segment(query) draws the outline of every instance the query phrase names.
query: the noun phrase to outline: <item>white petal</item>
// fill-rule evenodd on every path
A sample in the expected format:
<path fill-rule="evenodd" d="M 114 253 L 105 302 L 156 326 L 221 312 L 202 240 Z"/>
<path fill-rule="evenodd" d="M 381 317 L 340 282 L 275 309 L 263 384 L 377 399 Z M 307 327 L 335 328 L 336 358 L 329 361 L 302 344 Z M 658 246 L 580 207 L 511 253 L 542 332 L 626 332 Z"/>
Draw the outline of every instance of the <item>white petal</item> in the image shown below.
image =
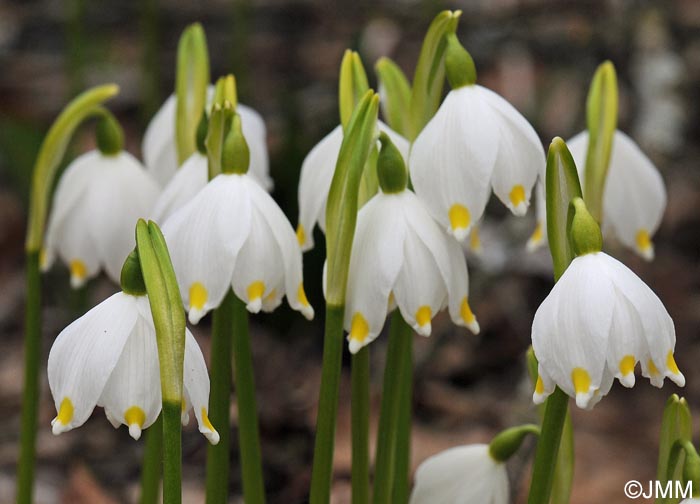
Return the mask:
<path fill-rule="evenodd" d="M 250 155 L 250 160 L 249 173 L 256 182 L 266 191 L 270 191 L 273 187 L 273 181 L 269 174 L 269 165 L 267 145 L 267 133 L 264 121 L 261 115 L 256 111 L 250 107 L 239 103 L 235 109 L 241 119 L 242 131 L 249 147 Z"/>
<path fill-rule="evenodd" d="M 505 205 L 516 215 L 521 216 L 525 214 L 529 205 L 531 191 L 539 173 L 544 173 L 546 161 L 542 144 L 534 129 L 524 117 L 509 103 L 499 95 L 484 87 L 476 86 L 481 93 L 484 100 L 491 106 L 495 113 L 495 119 L 499 132 L 498 153 L 494 169 L 492 182 L 494 192 Z"/>
<path fill-rule="evenodd" d="M 162 405 L 159 361 L 155 329 L 148 310 L 149 317 L 145 318 L 140 315 L 124 347 L 118 362 L 105 386 L 100 398 L 100 402 L 111 417 L 128 426 L 130 435 L 135 439 L 139 439 L 142 430 L 150 426 L 158 417 Z M 137 300 L 141 304 L 148 305 L 148 299 L 144 295 Z M 141 309 L 140 314 L 145 310 Z"/>
<path fill-rule="evenodd" d="M 205 187 L 208 181 L 208 171 L 207 158 L 197 152 L 185 161 L 162 191 L 154 207 L 152 214 L 152 219 L 159 223 L 163 223 L 177 210 L 183 206 L 193 198 L 199 191 Z"/>
<path fill-rule="evenodd" d="M 411 177 L 416 193 L 426 204 L 436 220 L 460 240 L 465 240 L 472 224 L 480 219 L 490 195 L 491 180 L 499 144 L 498 127 L 493 117 L 493 109 L 483 100 L 481 92 L 473 85 L 449 92 L 436 114 L 421 132 L 413 145 L 409 161 Z"/>
<path fill-rule="evenodd" d="M 251 204 L 244 175 L 218 175 L 187 204 L 171 216 L 162 227 L 168 246 L 184 302 L 189 312 L 190 323 L 196 323 L 210 310 L 218 306 L 230 287 L 237 254 L 248 236 L 251 218 Z"/>
<path fill-rule="evenodd" d="M 48 380 L 57 411 L 64 413 L 59 415 L 60 420 L 53 423 L 53 432 L 57 434 L 82 425 L 90 415 L 119 359 L 126 342 L 136 323 L 137 317 L 136 298 L 120 292 L 115 294 L 92 309 L 61 332 L 52 346 L 48 361 Z M 71 405 L 61 412 L 61 406 L 66 399 Z"/>
<path fill-rule="evenodd" d="M 385 323 L 390 294 L 403 263 L 405 237 L 407 232 L 407 226 L 404 215 L 404 201 L 401 195 L 386 195 L 380 192 L 367 202 L 359 212 L 352 246 L 347 288 L 344 326 L 349 335 L 350 351 L 354 353 L 377 337 Z"/>
<path fill-rule="evenodd" d="M 177 155 L 175 140 L 175 128 L 176 96 L 170 95 L 158 111 L 150 121 L 144 136 L 142 147 L 145 165 L 156 181 L 163 187 L 168 183 L 178 168 Z"/>
<path fill-rule="evenodd" d="M 300 245 L 304 251 L 313 249 L 313 232 L 317 221 L 321 229 L 325 229 L 325 219 L 326 203 L 343 137 L 343 128 L 339 125 L 321 140 L 307 155 L 302 164 L 298 189 L 299 216 L 297 232 Z"/>
<path fill-rule="evenodd" d="M 608 349 L 608 369 L 620 382 L 624 387 L 633 387 L 635 382 L 634 369 L 636 362 L 645 355 L 643 342 L 643 328 L 635 308 L 619 290 L 617 289 Z"/>
<path fill-rule="evenodd" d="M 533 252 L 542 246 L 547 244 L 547 227 L 546 204 L 544 192 L 544 180 L 541 176 L 535 186 L 536 226 L 526 245 L 526 250 L 529 252 Z"/>
<path fill-rule="evenodd" d="M 284 268 L 284 287 L 289 305 L 295 310 L 299 311 L 309 320 L 313 319 L 314 311 L 307 299 L 303 286 L 302 252 L 295 233 L 289 221 L 272 197 L 253 184 L 249 184 L 249 191 L 252 203 L 259 213 L 267 222 L 279 247 L 282 257 L 282 264 Z"/>
<path fill-rule="evenodd" d="M 200 432 L 205 435 L 211 444 L 216 445 L 219 441 L 219 435 L 210 422 L 208 416 L 208 410 L 210 386 L 209 378 L 205 362 L 200 348 L 190 331 L 186 330 L 184 369 L 184 385 L 187 396 L 194 410 L 199 426 Z"/>
<path fill-rule="evenodd" d="M 480 444 L 451 448 L 429 458 L 420 464 L 415 475 L 415 483 L 410 500 L 410 504 L 454 504 L 458 503 L 507 504 L 509 496 L 509 484 L 504 464 L 495 462 L 489 455 L 488 445 Z"/>

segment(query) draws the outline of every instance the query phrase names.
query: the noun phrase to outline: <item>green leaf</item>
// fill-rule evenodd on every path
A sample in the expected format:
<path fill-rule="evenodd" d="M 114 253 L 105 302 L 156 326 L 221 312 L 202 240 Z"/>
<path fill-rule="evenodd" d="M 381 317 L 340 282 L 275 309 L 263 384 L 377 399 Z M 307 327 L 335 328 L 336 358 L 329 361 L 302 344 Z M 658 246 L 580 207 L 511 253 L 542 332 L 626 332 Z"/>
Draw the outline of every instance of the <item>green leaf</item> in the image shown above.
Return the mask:
<path fill-rule="evenodd" d="M 547 156 L 546 175 L 546 196 L 548 240 L 554 266 L 555 281 L 559 279 L 575 256 L 574 252 L 571 246 L 567 231 L 569 204 L 575 197 L 582 198 L 582 193 L 575 163 L 564 141 L 557 136 L 551 142 Z"/>
<path fill-rule="evenodd" d="M 178 50 L 176 80 L 176 95 L 177 99 L 176 116 L 176 140 L 179 165 L 183 163 L 190 155 L 196 151 L 196 133 L 206 102 L 207 87 L 210 81 L 209 58 L 205 33 L 202 27 L 198 22 L 186 28 L 179 41 Z"/>
<path fill-rule="evenodd" d="M 424 39 L 414 76 L 410 104 L 410 121 L 409 140 L 413 141 L 439 108 L 445 77 L 444 57 L 446 46 L 446 34 L 455 33 L 461 11 L 442 11 L 432 22 Z"/>
<path fill-rule="evenodd" d="M 351 249 L 355 228 L 358 206 L 358 191 L 364 168 L 375 140 L 375 134 L 379 103 L 379 96 L 370 89 L 364 96 L 357 106 L 350 119 L 343 139 L 329 193 L 326 212 L 327 270 L 327 301 L 329 305 L 340 306 L 344 304 Z"/>
<path fill-rule="evenodd" d="M 692 423 L 691 414 L 687 403 L 684 398 L 680 398 L 677 394 L 673 394 L 667 401 L 664 409 L 660 433 L 658 464 L 657 465 L 657 479 L 664 486 L 669 479 L 669 470 L 672 465 L 670 459 L 672 448 L 677 441 L 692 441 Z M 678 499 L 664 498 L 658 498 L 656 504 L 671 504 L 679 501 Z M 672 480 L 680 480 L 682 476 L 682 472 L 680 464 L 675 469 Z"/>
<path fill-rule="evenodd" d="M 377 74 L 379 83 L 379 93 L 382 99 L 381 104 L 385 119 L 391 128 L 404 136 L 408 136 L 410 119 L 409 112 L 411 97 L 411 87 L 407 78 L 398 65 L 387 57 L 381 57 L 375 65 L 375 70 Z"/>
<path fill-rule="evenodd" d="M 358 52 L 346 50 L 341 64 L 339 82 L 339 108 L 341 123 L 345 131 L 356 106 L 368 90 L 369 86 L 365 70 Z"/>
<path fill-rule="evenodd" d="M 585 202 L 593 217 L 600 223 L 602 219 L 602 201 L 605 183 L 611 154 L 614 135 L 617 126 L 618 102 L 617 78 L 614 66 L 610 61 L 606 61 L 598 67 L 591 84 L 587 101 L 587 124 L 589 135 L 589 141 L 585 169 L 584 182 Z"/>
<path fill-rule="evenodd" d="M 65 153 L 69 142 L 78 126 L 87 118 L 99 111 L 101 104 L 118 93 L 119 87 L 113 84 L 108 84 L 89 89 L 78 96 L 67 105 L 52 125 L 43 141 L 34 165 L 30 197 L 30 204 L 26 245 L 27 252 L 38 252 L 42 247 L 50 195 L 57 169 Z"/>

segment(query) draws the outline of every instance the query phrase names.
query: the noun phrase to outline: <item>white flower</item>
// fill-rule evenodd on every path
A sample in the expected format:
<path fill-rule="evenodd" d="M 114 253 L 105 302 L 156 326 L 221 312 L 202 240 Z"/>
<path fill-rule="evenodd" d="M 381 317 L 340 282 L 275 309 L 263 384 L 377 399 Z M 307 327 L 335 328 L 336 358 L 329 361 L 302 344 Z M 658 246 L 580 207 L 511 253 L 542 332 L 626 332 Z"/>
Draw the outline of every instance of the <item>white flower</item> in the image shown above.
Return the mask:
<path fill-rule="evenodd" d="M 274 310 L 286 294 L 290 306 L 311 319 L 314 313 L 305 296 L 302 280 L 302 256 L 293 228 L 273 199 L 249 175 L 221 174 L 208 183 L 192 200 L 173 214 L 163 225 L 162 230 L 168 244 L 182 296 L 189 313 L 189 321 L 195 324 L 209 311 L 219 305 L 230 287 L 240 299 L 246 302 L 248 310 L 254 313 Z"/>
<path fill-rule="evenodd" d="M 577 406 L 589 409 L 608 392 L 615 377 L 626 387 L 632 387 L 635 382 L 634 371 L 636 363 L 640 361 L 643 376 L 648 377 L 653 385 L 661 387 L 666 376 L 682 387 L 686 383 L 674 359 L 675 331 L 673 322 L 660 300 L 645 283 L 623 264 L 602 252 L 595 252 L 576 257 L 535 313 L 532 330 L 532 341 L 535 354 L 539 362 L 539 376 L 533 397 L 535 403 L 541 403 L 553 390 L 555 385 L 576 399 Z"/>
<path fill-rule="evenodd" d="M 325 232 L 325 217 L 327 200 L 343 138 L 343 131 L 340 124 L 321 140 L 309 153 L 304 160 L 302 165 L 298 190 L 299 215 L 297 230 L 297 236 L 299 243 L 304 251 L 310 250 L 314 246 L 313 235 L 314 228 L 317 223 L 322 231 Z M 408 159 L 409 151 L 409 142 L 382 122 L 378 121 L 378 131 L 387 133 L 391 140 L 397 147 L 404 159 Z"/>
<path fill-rule="evenodd" d="M 536 226 L 526 245 L 526 250 L 531 253 L 547 243 L 547 229 L 546 206 L 546 202 L 544 192 L 544 181 L 540 178 L 535 186 Z"/>
<path fill-rule="evenodd" d="M 472 225 L 480 219 L 490 196 L 491 188 L 501 201 L 516 215 L 524 215 L 529 205 L 531 191 L 538 174 L 544 171 L 545 159 L 542 145 L 533 128 L 518 111 L 496 93 L 478 85 L 467 85 L 450 91 L 435 115 L 418 136 L 413 145 L 409 161 L 412 182 L 417 195 L 426 203 L 434 218 L 460 241 L 466 238 Z"/>
<path fill-rule="evenodd" d="M 651 238 L 660 225 L 667 202 L 666 189 L 660 173 L 651 161 L 639 148 L 632 139 L 622 132 L 616 130 L 614 135 L 611 156 L 603 196 L 603 232 L 612 231 L 624 245 L 632 249 L 645 259 L 650 260 L 654 258 L 654 250 Z M 584 131 L 569 140 L 567 145 L 576 163 L 583 184 L 585 163 L 589 137 L 588 132 Z"/>
<path fill-rule="evenodd" d="M 457 324 L 468 327 L 475 334 L 480 329 L 468 302 L 468 276 L 466 264 L 460 245 L 449 237 L 430 216 L 423 203 L 410 190 L 387 194 L 380 191 L 359 212 L 352 247 L 346 299 L 345 328 L 348 332 L 349 347 L 352 354 L 375 339 L 382 329 L 388 311 L 398 306 L 404 320 L 421 335 L 428 336 L 431 332 L 431 320 L 436 313 L 448 305 L 451 319 Z"/>
<path fill-rule="evenodd" d="M 172 177 L 163 190 L 154 207 L 152 214 L 152 220 L 162 223 L 177 210 L 183 206 L 193 198 L 199 191 L 205 187 L 208 181 L 208 162 L 207 157 L 198 152 L 194 152 L 183 164 Z"/>
<path fill-rule="evenodd" d="M 178 168 L 175 132 L 176 97 L 172 94 L 165 102 L 149 123 L 143 141 L 142 150 L 146 167 L 152 175 L 162 187 L 168 185 L 175 174 L 179 173 Z M 267 190 L 271 190 L 273 183 L 269 175 L 269 166 L 266 135 L 266 129 L 263 119 L 254 109 L 242 104 L 237 104 L 236 111 L 241 118 L 243 133 L 248 143 L 250 151 L 250 171 L 253 178 L 257 181 Z M 213 98 L 214 87 L 209 85 L 208 93 L 209 101 Z"/>
<path fill-rule="evenodd" d="M 410 499 L 410 504 L 507 504 L 509 500 L 509 484 L 505 464 L 498 462 L 491 457 L 488 444 L 477 444 L 451 448 L 427 459 L 416 470 L 414 487 Z"/>
<path fill-rule="evenodd" d="M 58 183 L 49 217 L 41 264 L 43 271 L 49 270 L 57 254 L 70 268 L 72 286 L 78 288 L 104 268 L 112 281 L 119 282 L 121 270 L 124 261 L 135 245 L 135 228 L 138 218 L 147 218 L 159 194 L 159 188 L 135 158 L 125 151 L 110 157 L 96 150 L 81 155 L 68 166 Z"/>
<path fill-rule="evenodd" d="M 119 292 L 98 305 L 63 330 L 57 338 L 50 352 L 48 362 L 48 380 L 58 414 L 52 422 L 53 433 L 58 434 L 80 426 L 89 418 L 96 405 L 104 408 L 106 416 L 116 429 L 122 424 L 128 426 L 130 435 L 135 439 L 158 418 L 162 405 L 159 362 L 155 330 L 147 296 L 134 296 Z M 184 368 L 184 385 L 183 424 L 189 421 L 188 411 L 193 408 L 200 430 L 213 445 L 219 442 L 219 436 L 207 417 L 209 397 L 209 378 L 202 353 L 190 332 L 186 329 Z"/>

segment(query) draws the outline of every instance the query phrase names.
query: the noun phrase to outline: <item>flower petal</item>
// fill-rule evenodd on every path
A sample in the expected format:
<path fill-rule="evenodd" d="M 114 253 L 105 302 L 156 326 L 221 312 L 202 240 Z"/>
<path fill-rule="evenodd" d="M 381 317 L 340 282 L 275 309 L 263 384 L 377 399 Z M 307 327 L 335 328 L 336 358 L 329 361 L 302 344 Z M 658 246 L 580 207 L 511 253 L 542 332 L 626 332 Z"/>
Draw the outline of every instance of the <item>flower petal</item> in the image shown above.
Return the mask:
<path fill-rule="evenodd" d="M 195 414 L 199 427 L 199 431 L 208 439 L 211 444 L 215 445 L 219 442 L 220 436 L 209 420 L 208 415 L 208 410 L 210 387 L 210 382 L 205 362 L 200 348 L 190 331 L 186 329 L 184 368 L 184 387 L 191 405 L 194 409 Z"/>
<path fill-rule="evenodd" d="M 48 376 L 49 384 L 58 414 L 53 423 L 53 432 L 57 434 L 82 425 L 90 415 L 98 401 L 108 380 L 118 361 L 128 338 L 135 326 L 138 314 L 136 306 L 137 298 L 119 292 L 99 304 L 66 328 L 59 334 L 50 351 L 48 362 Z"/>
<path fill-rule="evenodd" d="M 264 189 L 268 191 L 272 190 L 274 184 L 272 179 L 269 174 L 269 165 L 267 143 L 267 133 L 265 124 L 261 115 L 251 107 L 239 103 L 235 109 L 241 119 L 242 132 L 248 144 L 250 153 L 250 160 L 249 173 L 254 180 Z"/>
<path fill-rule="evenodd" d="M 207 158 L 198 152 L 196 152 L 185 161 L 162 191 L 156 203 L 152 212 L 152 219 L 159 223 L 163 223 L 177 210 L 183 206 L 193 198 L 199 191 L 205 187 L 208 181 L 208 169 Z"/>
<path fill-rule="evenodd" d="M 142 150 L 146 167 L 157 182 L 163 187 L 168 183 L 178 168 L 177 153 L 175 141 L 175 125 L 176 99 L 175 95 L 170 95 L 151 120 L 147 128 L 143 139 Z"/>
<path fill-rule="evenodd" d="M 527 242 L 526 249 L 529 252 L 533 252 L 548 243 L 547 236 L 547 227 L 546 204 L 544 193 L 544 180 L 541 176 L 535 186 L 536 224 L 535 229 Z"/>

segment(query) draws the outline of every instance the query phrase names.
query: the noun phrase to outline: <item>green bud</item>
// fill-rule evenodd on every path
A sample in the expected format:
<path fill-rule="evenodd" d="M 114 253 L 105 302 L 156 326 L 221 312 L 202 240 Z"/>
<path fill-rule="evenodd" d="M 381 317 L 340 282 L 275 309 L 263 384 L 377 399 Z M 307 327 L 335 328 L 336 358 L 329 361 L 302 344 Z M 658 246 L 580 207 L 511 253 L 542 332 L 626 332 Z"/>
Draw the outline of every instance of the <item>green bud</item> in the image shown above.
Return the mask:
<path fill-rule="evenodd" d="M 460 43 L 455 33 L 446 33 L 446 39 L 447 45 L 445 55 L 445 67 L 448 80 L 452 89 L 457 89 L 469 85 L 475 84 L 477 79 L 477 75 L 474 62 L 470 54 Z"/>
<path fill-rule="evenodd" d="M 222 157 L 222 173 L 246 174 L 248 170 L 250 161 L 250 153 L 249 148 L 242 131 L 241 120 L 239 114 L 234 114 L 231 126 L 224 142 Z"/>
<path fill-rule="evenodd" d="M 599 252 L 602 248 L 602 236 L 600 228 L 597 222 L 589 212 L 582 198 L 576 197 L 571 202 L 569 206 L 567 230 L 574 255 L 579 256 L 595 252 Z"/>
<path fill-rule="evenodd" d="M 388 194 L 401 192 L 406 188 L 408 180 L 406 166 L 401 154 L 389 137 L 385 132 L 381 132 L 379 138 L 381 146 L 377 162 L 377 173 L 380 186 L 383 192 Z"/>
<path fill-rule="evenodd" d="M 108 156 L 112 156 L 116 155 L 123 150 L 124 140 L 123 130 L 114 116 L 105 109 L 103 114 L 100 114 L 96 128 L 96 141 L 98 148 L 103 155 Z"/>
<path fill-rule="evenodd" d="M 146 294 L 146 287 L 141 268 L 140 261 L 137 249 L 134 249 L 127 257 L 122 268 L 120 279 L 121 287 L 123 292 L 135 296 L 141 296 Z"/>
<path fill-rule="evenodd" d="M 540 430 L 538 426 L 531 424 L 526 424 L 520 426 L 509 428 L 496 435 L 491 442 L 489 446 L 489 454 L 495 461 L 503 463 L 515 454 L 522 444 L 525 437 L 529 434 L 534 434 L 539 436 Z"/>
<path fill-rule="evenodd" d="M 687 441 L 684 445 L 686 454 L 683 469 L 683 478 L 685 482 L 692 482 L 694 497 L 698 496 L 698 492 L 700 488 L 700 457 L 691 442 Z"/>
<path fill-rule="evenodd" d="M 207 114 L 203 113 L 199 122 L 196 134 L 196 143 L 198 152 L 203 155 L 207 155 L 206 141 L 208 130 L 208 123 L 209 123 Z"/>

